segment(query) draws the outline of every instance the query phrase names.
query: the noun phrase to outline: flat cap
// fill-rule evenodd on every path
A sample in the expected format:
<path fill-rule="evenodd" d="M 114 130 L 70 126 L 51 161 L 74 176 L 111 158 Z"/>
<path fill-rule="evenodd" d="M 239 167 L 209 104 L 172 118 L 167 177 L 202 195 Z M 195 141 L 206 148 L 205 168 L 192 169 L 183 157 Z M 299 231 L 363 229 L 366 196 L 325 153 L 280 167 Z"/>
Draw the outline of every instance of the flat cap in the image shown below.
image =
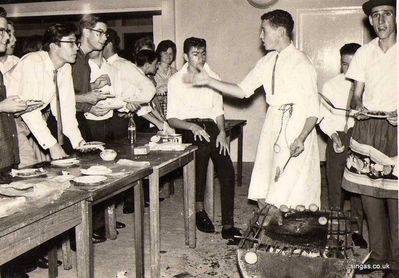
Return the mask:
<path fill-rule="evenodd" d="M 362 5 L 363 10 L 366 15 L 370 15 L 371 13 L 372 8 L 373 8 L 377 6 L 383 6 L 385 5 L 392 6 L 396 8 L 396 0 L 369 0 Z"/>

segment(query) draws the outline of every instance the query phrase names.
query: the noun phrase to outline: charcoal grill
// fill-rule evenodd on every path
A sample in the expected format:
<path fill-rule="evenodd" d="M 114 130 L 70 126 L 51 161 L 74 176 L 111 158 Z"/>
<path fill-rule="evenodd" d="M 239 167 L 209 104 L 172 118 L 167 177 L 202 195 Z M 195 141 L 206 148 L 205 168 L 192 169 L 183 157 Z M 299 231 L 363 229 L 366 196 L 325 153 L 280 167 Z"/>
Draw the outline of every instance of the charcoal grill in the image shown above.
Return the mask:
<path fill-rule="evenodd" d="M 352 232 L 350 228 L 351 218 L 343 212 L 338 210 L 309 211 L 309 210 L 299 211 L 292 209 L 282 214 L 282 225 L 278 225 L 276 221 L 272 221 L 265 226 L 265 221 L 271 206 L 267 206 L 254 213 L 244 234 L 239 244 L 237 253 L 238 263 L 242 276 L 247 277 L 294 278 L 333 278 L 353 277 L 351 265 L 355 264 L 353 243 L 351 239 Z M 325 223 L 321 224 L 319 220 L 324 218 Z"/>

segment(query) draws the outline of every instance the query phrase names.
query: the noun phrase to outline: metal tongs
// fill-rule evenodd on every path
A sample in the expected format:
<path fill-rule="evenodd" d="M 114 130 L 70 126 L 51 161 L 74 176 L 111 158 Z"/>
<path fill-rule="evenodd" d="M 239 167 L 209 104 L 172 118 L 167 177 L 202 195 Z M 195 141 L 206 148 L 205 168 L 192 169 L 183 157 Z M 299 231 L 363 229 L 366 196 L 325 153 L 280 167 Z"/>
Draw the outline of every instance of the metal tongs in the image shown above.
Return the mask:
<path fill-rule="evenodd" d="M 318 93 L 325 102 L 332 108 L 336 110 L 339 110 L 348 112 L 349 114 L 348 116 L 354 117 L 357 114 L 361 114 L 365 115 L 369 117 L 376 118 L 387 118 L 388 116 L 389 115 L 385 112 L 382 113 L 384 114 L 376 114 L 376 112 L 370 111 L 361 111 L 353 109 L 349 109 L 337 107 L 324 95 L 322 93 Z"/>
<path fill-rule="evenodd" d="M 284 171 L 290 160 L 293 156 L 291 154 L 290 156 L 284 165 L 282 169 L 281 170 L 279 166 L 276 167 L 276 171 L 274 179 L 274 182 L 277 182 L 282 174 L 284 173 Z"/>

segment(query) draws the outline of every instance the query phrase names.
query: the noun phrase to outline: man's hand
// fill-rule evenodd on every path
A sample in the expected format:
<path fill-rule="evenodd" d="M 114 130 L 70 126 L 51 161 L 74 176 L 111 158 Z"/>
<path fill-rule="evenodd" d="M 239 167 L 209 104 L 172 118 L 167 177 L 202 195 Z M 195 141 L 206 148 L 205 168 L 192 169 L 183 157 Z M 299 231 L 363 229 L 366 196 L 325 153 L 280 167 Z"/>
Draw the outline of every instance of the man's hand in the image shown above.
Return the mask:
<path fill-rule="evenodd" d="M 17 96 L 12 96 L 8 97 L 2 101 L 0 101 L 0 112 L 13 113 L 23 111 L 28 107 L 26 103 L 26 101 L 22 100 Z"/>
<path fill-rule="evenodd" d="M 338 134 L 336 133 L 335 133 L 331 135 L 331 138 L 333 142 L 333 148 L 336 153 L 342 153 L 345 149 L 344 145 L 343 145 L 341 140 Z"/>
<path fill-rule="evenodd" d="M 128 102 L 126 105 L 126 107 L 129 111 L 133 113 L 140 109 L 141 107 L 140 102 Z"/>
<path fill-rule="evenodd" d="M 362 106 L 358 106 L 357 105 L 356 110 L 360 112 L 358 113 L 357 113 L 353 116 L 358 120 L 364 120 L 369 119 L 369 116 L 365 115 L 366 112 L 367 114 L 368 109 L 366 107 Z"/>
<path fill-rule="evenodd" d="M 192 84 L 195 86 L 204 86 L 210 83 L 211 78 L 205 70 L 202 69 L 204 68 L 197 68 L 199 72 L 197 73 L 188 73 L 184 74 L 183 78 L 183 82 L 185 83 Z"/>
<path fill-rule="evenodd" d="M 78 145 L 80 147 L 84 146 L 86 143 L 86 141 L 85 140 L 81 140 Z"/>
<path fill-rule="evenodd" d="M 167 121 L 165 121 L 163 122 L 163 126 L 162 130 L 168 135 L 171 135 L 176 133 L 175 129 L 174 129 L 171 127 L 170 126 Z"/>
<path fill-rule="evenodd" d="M 208 142 L 210 142 L 210 135 L 203 129 L 199 126 L 195 124 L 191 124 L 190 129 L 194 135 L 194 140 L 197 141 L 197 135 L 199 139 L 201 142 L 203 138 L 204 139 Z"/>
<path fill-rule="evenodd" d="M 102 74 L 104 75 L 99 76 L 94 82 L 90 84 L 92 90 L 99 89 L 100 89 L 107 85 L 111 86 L 111 81 L 108 75 L 106 74 Z"/>
<path fill-rule="evenodd" d="M 391 125 L 395 126 L 399 125 L 397 123 L 397 110 L 390 112 L 387 113 L 387 116 L 388 114 L 387 120 Z"/>
<path fill-rule="evenodd" d="M 298 137 L 294 141 L 290 146 L 290 154 L 292 157 L 296 157 L 300 155 L 304 150 L 304 141 Z"/>
<path fill-rule="evenodd" d="M 94 105 L 100 100 L 102 100 L 108 98 L 108 95 L 102 93 L 101 91 L 97 90 L 93 90 L 83 94 L 77 94 L 76 97 L 76 101 L 79 102 L 84 103 L 88 103 L 92 105 Z"/>
<path fill-rule="evenodd" d="M 68 156 L 63 149 L 57 142 L 56 144 L 49 148 L 50 155 L 51 159 L 55 160 L 56 159 L 61 159 L 67 157 L 69 157 Z"/>
<path fill-rule="evenodd" d="M 96 106 L 92 106 L 89 112 L 96 116 L 102 116 L 108 113 L 111 110 L 108 108 L 104 108 Z"/>
<path fill-rule="evenodd" d="M 228 143 L 226 135 L 224 131 L 220 131 L 216 139 L 216 147 L 219 148 L 219 154 L 222 154 L 223 152 L 223 155 L 229 154 L 230 156 L 230 151 L 228 145 Z"/>

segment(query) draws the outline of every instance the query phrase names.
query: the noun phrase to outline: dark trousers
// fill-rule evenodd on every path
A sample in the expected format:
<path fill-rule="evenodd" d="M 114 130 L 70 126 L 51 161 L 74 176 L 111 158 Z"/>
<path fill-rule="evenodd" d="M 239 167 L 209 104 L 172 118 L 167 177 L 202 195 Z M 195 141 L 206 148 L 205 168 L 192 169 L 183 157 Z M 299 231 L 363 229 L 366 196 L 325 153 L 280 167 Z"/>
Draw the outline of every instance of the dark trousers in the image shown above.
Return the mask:
<path fill-rule="evenodd" d="M 127 133 L 128 119 L 123 117 L 118 117 L 116 112 L 113 117 L 105 120 L 96 121 L 92 120 L 87 120 L 87 125 L 89 129 L 89 133 L 91 134 L 92 140 L 100 141 L 108 143 L 114 140 L 122 139 L 127 138 Z"/>
<path fill-rule="evenodd" d="M 375 198 L 370 196 L 362 195 L 361 196 L 365 213 L 368 224 L 370 249 L 372 253 L 370 257 L 376 260 L 384 262 L 389 262 L 391 269 L 398 270 L 399 256 L 398 227 L 398 199 L 393 199 Z"/>
<path fill-rule="evenodd" d="M 351 216 L 357 221 L 352 226 L 352 230 L 361 233 L 364 215 L 363 214 L 363 208 L 360 195 L 343 190 L 341 187 L 349 146 L 351 132 L 346 133 L 342 132 L 337 132 L 341 140 L 345 147 L 345 150 L 341 153 L 336 153 L 333 148 L 333 141 L 329 138 L 327 142 L 326 155 L 326 170 L 328 186 L 328 196 L 329 208 L 343 209 L 344 195 L 349 195 L 351 207 Z"/>
<path fill-rule="evenodd" d="M 221 198 L 222 220 L 222 225 L 233 225 L 234 203 L 235 177 L 233 165 L 230 156 L 228 155 L 219 154 L 220 149 L 216 147 L 216 139 L 219 133 L 219 129 L 214 121 L 210 120 L 200 121 L 202 120 L 193 120 L 192 122 L 202 127 L 210 136 L 210 143 L 204 140 L 200 141 L 198 138 L 194 142 L 194 137 L 192 132 L 188 130 L 179 131 L 183 133 L 183 141 L 197 146 L 198 150 L 196 153 L 195 163 L 196 177 L 196 202 L 204 202 L 204 195 L 206 184 L 207 169 L 209 160 L 210 157 L 214 164 L 221 187 Z"/>

